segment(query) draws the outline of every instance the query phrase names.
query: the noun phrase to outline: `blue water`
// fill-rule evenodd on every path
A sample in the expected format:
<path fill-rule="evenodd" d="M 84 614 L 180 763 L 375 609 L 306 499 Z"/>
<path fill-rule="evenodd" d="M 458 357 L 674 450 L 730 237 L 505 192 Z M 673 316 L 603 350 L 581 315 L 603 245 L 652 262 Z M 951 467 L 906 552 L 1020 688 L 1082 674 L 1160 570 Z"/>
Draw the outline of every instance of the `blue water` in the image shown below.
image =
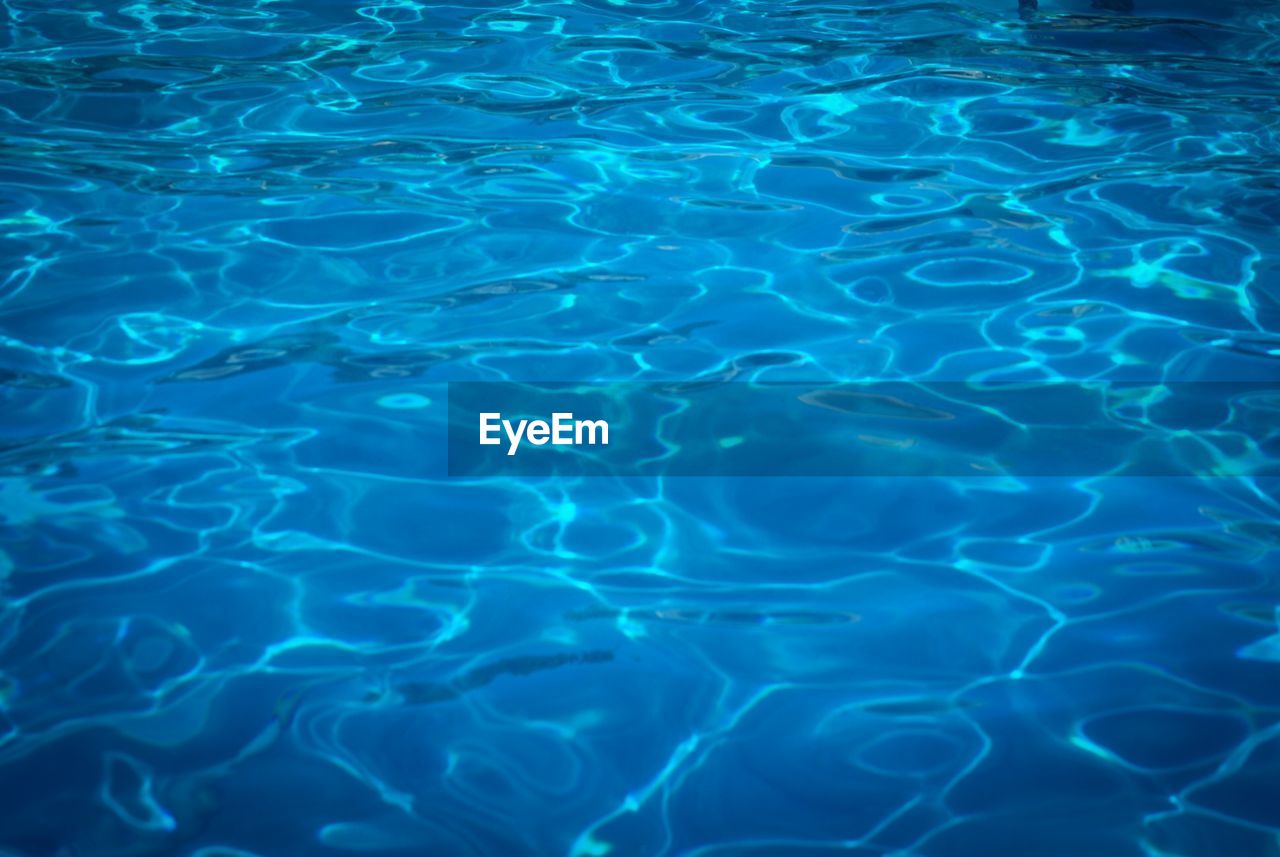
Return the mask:
<path fill-rule="evenodd" d="M 449 478 L 439 437 L 448 381 L 1198 381 L 1280 381 L 1280 5 L 1266 0 L 1080 0 L 844 3 L 726 0 L 443 3 L 295 0 L 3 0 L 0 30 L 0 853 L 6 857 L 372 855 L 1033 855 L 1280 855 L 1280 485 L 1263 478 L 952 477 L 948 478 Z"/>

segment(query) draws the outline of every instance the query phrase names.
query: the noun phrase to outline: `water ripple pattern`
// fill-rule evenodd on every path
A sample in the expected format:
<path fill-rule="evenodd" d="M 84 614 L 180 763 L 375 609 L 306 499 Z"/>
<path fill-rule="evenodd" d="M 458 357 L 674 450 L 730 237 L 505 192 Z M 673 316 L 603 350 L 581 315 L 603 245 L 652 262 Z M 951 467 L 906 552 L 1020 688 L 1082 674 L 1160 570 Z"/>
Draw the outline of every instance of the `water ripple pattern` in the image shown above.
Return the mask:
<path fill-rule="evenodd" d="M 1280 485 L 1256 478 L 448 478 L 421 426 L 442 423 L 446 381 L 1264 381 L 1280 379 L 1280 5 L 1270 0 L 853 0 L 601 0 L 450 3 L 407 0 L 2 0 L 0 23 L 0 851 L 6 857 L 374 855 L 1002 855 L 1243 857 L 1280 854 Z"/>

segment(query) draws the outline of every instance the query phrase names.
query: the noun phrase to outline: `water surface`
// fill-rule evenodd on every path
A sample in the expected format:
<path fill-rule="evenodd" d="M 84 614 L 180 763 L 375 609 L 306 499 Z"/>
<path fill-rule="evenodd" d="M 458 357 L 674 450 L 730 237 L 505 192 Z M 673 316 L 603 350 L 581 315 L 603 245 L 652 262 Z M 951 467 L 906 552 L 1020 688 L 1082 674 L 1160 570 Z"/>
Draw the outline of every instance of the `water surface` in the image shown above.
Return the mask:
<path fill-rule="evenodd" d="M 1276 379 L 1280 349 L 1280 8 L 1272 1 L 815 2 L 686 0 L 478 3 L 146 0 L 100 3 L 4 0 L 0 28 L 0 789 L 0 848 L 7 857 L 543 854 L 1276 855 L 1280 829 L 1280 512 L 1275 481 L 1251 478 L 450 478 L 425 426 L 441 426 L 447 381 L 1021 381 L 1264 382 Z"/>

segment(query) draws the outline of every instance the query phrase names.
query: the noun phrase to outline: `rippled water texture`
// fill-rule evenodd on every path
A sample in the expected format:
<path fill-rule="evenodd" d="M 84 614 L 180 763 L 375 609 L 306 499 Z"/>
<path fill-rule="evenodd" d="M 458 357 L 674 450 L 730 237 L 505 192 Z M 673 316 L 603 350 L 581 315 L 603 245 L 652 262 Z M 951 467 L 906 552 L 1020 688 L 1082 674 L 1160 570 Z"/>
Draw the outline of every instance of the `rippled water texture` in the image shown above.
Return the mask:
<path fill-rule="evenodd" d="M 1269 381 L 1280 369 L 1280 3 L 1125 0 L 813 3 L 778 0 L 436 3 L 252 0 L 5 0 L 0 38 L 0 576 L 0 851 L 5 857 L 606 854 L 1117 855 L 1183 857 L 1280 854 L 1280 513 L 1275 482 L 1248 478 L 448 478 L 438 437 L 448 380 L 675 381 L 1014 380 Z"/>

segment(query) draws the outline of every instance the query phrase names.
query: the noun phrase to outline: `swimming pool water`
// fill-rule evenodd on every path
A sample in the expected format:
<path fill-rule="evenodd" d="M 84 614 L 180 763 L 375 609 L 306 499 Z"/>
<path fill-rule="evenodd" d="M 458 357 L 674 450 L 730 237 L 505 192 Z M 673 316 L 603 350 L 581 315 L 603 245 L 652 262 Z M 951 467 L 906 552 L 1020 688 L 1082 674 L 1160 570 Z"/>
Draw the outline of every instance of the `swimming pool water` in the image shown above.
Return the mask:
<path fill-rule="evenodd" d="M 1080 0 L 846 3 L 773 0 L 601 0 L 462 3 L 306 0 L 0 2 L 0 796 L 0 852 L 6 857 L 380 855 L 1280 855 L 1280 495 L 1275 478 L 1042 477 L 836 478 L 448 476 L 441 439 L 448 381 L 674 382 L 1273 382 L 1280 366 L 1280 6 L 1268 0 Z"/>

